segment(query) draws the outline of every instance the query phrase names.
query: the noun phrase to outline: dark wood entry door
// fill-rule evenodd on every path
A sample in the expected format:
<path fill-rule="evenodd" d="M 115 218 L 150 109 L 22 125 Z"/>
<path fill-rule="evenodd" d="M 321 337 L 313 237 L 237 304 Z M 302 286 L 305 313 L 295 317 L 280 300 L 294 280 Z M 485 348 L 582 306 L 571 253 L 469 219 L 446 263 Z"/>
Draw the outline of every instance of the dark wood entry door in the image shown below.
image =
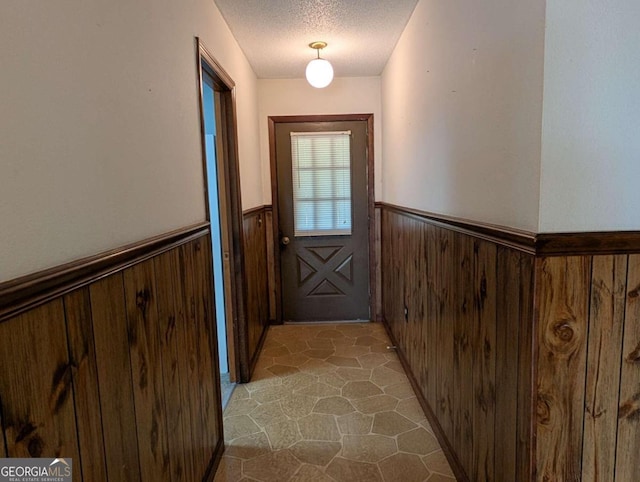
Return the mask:
<path fill-rule="evenodd" d="M 275 140 L 278 188 L 278 201 L 282 296 L 282 321 L 312 321 L 369 320 L 369 234 L 367 176 L 367 121 L 350 121 L 346 122 L 321 122 L 277 123 L 275 129 Z M 347 154 L 338 154 L 334 142 L 347 149 Z M 343 156 L 336 162 L 328 157 Z M 316 221 L 314 216 L 325 217 Z"/>

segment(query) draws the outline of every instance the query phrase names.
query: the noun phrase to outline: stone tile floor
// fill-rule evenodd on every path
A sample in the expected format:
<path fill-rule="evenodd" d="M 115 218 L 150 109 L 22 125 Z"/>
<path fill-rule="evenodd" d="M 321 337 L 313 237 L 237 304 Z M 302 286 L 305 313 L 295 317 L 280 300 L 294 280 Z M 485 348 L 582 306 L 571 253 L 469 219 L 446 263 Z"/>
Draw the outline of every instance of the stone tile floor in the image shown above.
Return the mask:
<path fill-rule="evenodd" d="M 305 481 L 403 481 L 451 482 L 455 480 L 447 461 L 417 400 L 396 354 L 386 348 L 390 343 L 382 325 L 375 323 L 346 323 L 340 324 L 288 325 L 271 327 L 251 383 L 237 386 L 224 413 L 224 424 L 226 449 L 214 481 Z"/>

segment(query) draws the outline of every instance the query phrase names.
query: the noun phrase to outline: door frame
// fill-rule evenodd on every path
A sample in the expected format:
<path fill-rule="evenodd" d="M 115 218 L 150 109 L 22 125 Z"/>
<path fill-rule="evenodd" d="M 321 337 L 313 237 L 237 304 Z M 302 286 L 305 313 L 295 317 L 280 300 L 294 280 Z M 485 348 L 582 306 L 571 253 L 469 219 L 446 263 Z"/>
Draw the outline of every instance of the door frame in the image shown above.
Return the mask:
<path fill-rule="evenodd" d="M 299 115 L 283 116 L 268 116 L 268 123 L 272 204 L 272 213 L 275 284 L 274 288 L 276 303 L 276 324 L 282 324 L 282 283 L 280 259 L 280 234 L 279 223 L 277 167 L 275 136 L 276 125 L 282 123 L 306 123 L 352 121 L 367 121 L 367 150 L 366 154 L 367 174 L 367 196 L 369 259 L 369 303 L 370 321 L 375 321 L 376 291 L 375 254 L 375 210 L 374 157 L 374 118 L 372 113 L 366 114 Z"/>
<path fill-rule="evenodd" d="M 246 289 L 244 259 L 244 240 L 238 150 L 236 102 L 236 89 L 234 81 L 204 45 L 200 39 L 196 36 L 197 68 L 203 174 L 203 191 L 207 221 L 211 221 L 209 207 L 206 145 L 204 125 L 202 62 L 207 65 L 209 74 L 213 77 L 216 96 L 216 131 L 218 135 L 216 139 L 221 233 L 223 253 L 223 271 L 225 290 L 225 315 L 230 375 L 231 380 L 243 383 L 249 381 L 250 373 L 248 330 L 246 315 Z M 217 344 L 210 340 L 215 350 L 217 366 Z M 210 311 L 216 316 L 213 306 Z M 212 333 L 218 331 L 210 327 Z"/>

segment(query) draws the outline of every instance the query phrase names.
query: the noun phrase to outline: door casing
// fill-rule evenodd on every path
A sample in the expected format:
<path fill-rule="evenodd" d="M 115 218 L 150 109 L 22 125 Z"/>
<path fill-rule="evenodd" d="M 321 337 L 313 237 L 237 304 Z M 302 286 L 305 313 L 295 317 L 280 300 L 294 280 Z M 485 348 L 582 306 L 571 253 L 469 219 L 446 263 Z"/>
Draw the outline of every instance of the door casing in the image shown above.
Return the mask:
<path fill-rule="evenodd" d="M 367 168 L 367 197 L 369 256 L 369 309 L 372 320 L 375 316 L 376 297 L 375 248 L 375 214 L 374 171 L 374 119 L 372 113 L 367 114 L 302 115 L 286 116 L 269 116 L 268 121 L 270 158 L 271 178 L 272 210 L 275 281 L 274 289 L 276 293 L 276 323 L 282 324 L 282 279 L 280 265 L 280 231 L 279 226 L 277 165 L 275 135 L 275 126 L 279 123 L 306 123 L 349 121 L 367 121 L 367 152 L 366 156 Z"/>
<path fill-rule="evenodd" d="M 202 63 L 206 64 L 214 80 L 214 90 L 216 97 L 217 143 L 217 159 L 220 206 L 220 214 L 225 292 L 226 330 L 231 381 L 248 382 L 250 378 L 250 366 L 247 322 L 246 317 L 246 288 L 244 262 L 244 241 L 238 153 L 237 122 L 235 95 L 235 83 L 196 36 L 197 64 L 197 72 L 199 84 L 199 97 L 204 189 L 204 196 L 207 220 L 210 221 L 207 179 L 207 167 L 204 125 Z M 217 365 L 217 344 L 214 343 L 215 353 Z M 215 327 L 209 327 L 212 333 L 216 332 Z"/>

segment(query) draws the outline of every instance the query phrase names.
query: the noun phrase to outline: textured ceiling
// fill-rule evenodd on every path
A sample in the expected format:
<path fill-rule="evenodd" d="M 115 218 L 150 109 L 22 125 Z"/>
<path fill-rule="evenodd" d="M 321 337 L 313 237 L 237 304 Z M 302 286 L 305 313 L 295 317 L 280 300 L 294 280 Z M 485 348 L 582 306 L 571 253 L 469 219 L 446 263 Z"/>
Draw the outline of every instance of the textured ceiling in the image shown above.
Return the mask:
<path fill-rule="evenodd" d="M 258 78 L 303 78 L 307 62 L 316 56 L 315 51 L 308 47 L 309 43 L 319 40 L 327 42 L 328 46 L 321 52 L 321 56 L 332 62 L 336 77 L 375 76 L 381 73 L 418 0 L 214 0 L 254 70 Z"/>

